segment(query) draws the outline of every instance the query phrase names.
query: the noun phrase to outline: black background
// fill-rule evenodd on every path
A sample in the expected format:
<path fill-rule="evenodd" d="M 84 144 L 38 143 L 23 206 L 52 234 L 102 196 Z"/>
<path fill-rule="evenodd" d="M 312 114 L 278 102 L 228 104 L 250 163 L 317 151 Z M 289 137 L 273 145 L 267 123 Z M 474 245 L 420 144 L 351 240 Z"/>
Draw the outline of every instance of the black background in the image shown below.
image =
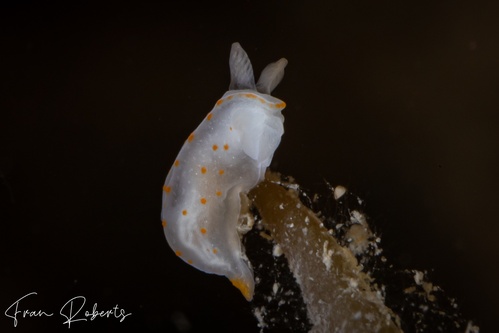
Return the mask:
<path fill-rule="evenodd" d="M 478 323 L 484 331 L 493 330 L 498 312 L 499 250 L 498 197 L 499 141 L 499 39 L 498 6 L 495 1 L 263 1 L 218 2 L 173 1 L 161 3 L 49 6 L 27 2 L 2 3 L 0 15 L 0 166 L 1 176 L 0 227 L 1 259 L 0 282 L 0 332 L 68 331 L 57 311 L 71 297 L 82 295 L 87 298 L 86 311 L 96 302 L 102 311 L 118 305 L 133 314 L 121 323 L 112 318 L 72 324 L 70 331 L 174 331 L 179 316 L 186 316 L 193 332 L 204 332 L 213 327 L 219 332 L 258 332 L 249 304 L 226 279 L 201 273 L 176 258 L 165 241 L 160 222 L 161 188 L 169 168 L 187 135 L 195 128 L 229 86 L 228 58 L 231 42 L 239 41 L 249 55 L 257 74 L 268 63 L 284 56 L 289 60 L 285 78 L 273 94 L 287 102 L 285 133 L 271 168 L 295 177 L 306 189 L 318 187 L 324 181 L 344 185 L 365 199 L 372 224 L 382 235 L 386 255 L 396 266 L 419 269 L 434 269 L 433 282 L 444 288 L 462 307 L 464 315 Z M 34 290 L 39 294 L 27 299 L 20 308 L 55 312 L 54 317 L 21 319 L 16 330 L 3 312 L 18 298 Z"/>

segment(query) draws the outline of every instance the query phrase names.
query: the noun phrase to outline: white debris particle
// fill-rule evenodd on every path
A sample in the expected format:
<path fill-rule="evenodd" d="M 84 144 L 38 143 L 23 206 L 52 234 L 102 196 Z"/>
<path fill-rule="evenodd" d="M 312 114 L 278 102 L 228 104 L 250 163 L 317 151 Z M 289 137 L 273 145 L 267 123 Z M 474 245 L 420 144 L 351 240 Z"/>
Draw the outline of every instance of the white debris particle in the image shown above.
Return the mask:
<path fill-rule="evenodd" d="M 302 227 L 302 231 L 305 237 L 306 235 L 307 237 L 308 232 L 308 228 L 304 227 L 303 229 Z"/>
<path fill-rule="evenodd" d="M 358 286 L 358 281 L 352 278 L 350 278 L 348 282 L 349 282 L 349 286 L 352 288 L 357 288 Z"/>
<path fill-rule="evenodd" d="M 279 244 L 275 244 L 277 245 L 274 245 L 273 250 L 273 256 L 278 257 L 282 255 L 283 253 L 283 251 L 280 245 Z"/>
<path fill-rule="evenodd" d="M 337 200 L 343 196 L 346 192 L 347 190 L 344 186 L 338 185 L 340 186 L 336 186 L 334 189 L 333 195 L 335 200 Z"/>
<path fill-rule="evenodd" d="M 306 216 L 304 221 L 307 225 L 309 222 L 310 221 L 308 216 Z"/>
<path fill-rule="evenodd" d="M 351 219 L 350 219 L 352 223 L 355 223 L 360 224 L 364 226 L 367 226 L 367 222 L 365 216 L 361 213 L 356 210 L 353 210 L 350 215 Z"/>
<path fill-rule="evenodd" d="M 239 234 L 245 234 L 252 229 L 255 222 L 254 218 L 251 214 L 247 213 L 239 216 L 237 228 Z"/>
<path fill-rule="evenodd" d="M 375 316 L 374 313 L 370 312 L 368 314 L 367 312 L 364 316 L 367 320 L 371 322 L 375 320 Z M 389 319 L 389 315 L 387 315 L 387 319 Z"/>
<path fill-rule="evenodd" d="M 290 223 L 292 224 L 287 224 L 288 229 L 289 228 L 293 228 L 294 227 L 294 223 Z"/>
<path fill-rule="evenodd" d="M 472 321 L 469 321 L 466 328 L 465 333 L 478 333 L 479 331 L 479 327 L 474 325 Z"/>
<path fill-rule="evenodd" d="M 336 229 L 338 230 L 342 228 L 344 224 L 340 223 L 336 225 Z"/>
<path fill-rule="evenodd" d="M 284 208 L 284 206 L 282 202 L 279 206 L 279 209 L 283 210 Z"/>
<path fill-rule="evenodd" d="M 257 326 L 262 329 L 266 327 L 267 327 L 267 325 L 264 320 L 264 315 L 266 314 L 266 310 L 263 306 L 259 308 L 255 308 L 253 311 L 254 315 L 258 322 Z"/>
<path fill-rule="evenodd" d="M 379 290 L 376 290 L 376 297 L 383 302 L 384 302 L 384 298 L 385 300 L 383 292 Z"/>
<path fill-rule="evenodd" d="M 272 291 L 273 289 L 273 294 L 276 295 L 279 289 L 279 285 L 276 281 L 273 285 Z"/>
<path fill-rule="evenodd" d="M 300 209 L 301 208 L 301 204 L 299 202 L 297 205 L 296 203 L 296 208 Z"/>
<path fill-rule="evenodd" d="M 366 227 L 358 224 L 353 224 L 349 229 L 345 235 L 349 242 L 348 248 L 356 255 L 359 255 L 363 253 L 368 249 L 369 245 L 369 239 L 371 236 L 370 230 Z"/>
<path fill-rule="evenodd" d="M 297 190 L 299 189 L 299 185 L 297 184 L 285 184 L 286 187 L 293 190 Z M 285 185 L 283 184 L 281 183 L 281 185 Z"/>
<path fill-rule="evenodd" d="M 414 273 L 414 280 L 417 285 L 421 285 L 423 281 L 424 275 L 424 273 L 420 271 L 416 271 L 418 270 L 414 271 L 415 275 Z"/>
<path fill-rule="evenodd" d="M 332 265 L 332 256 L 333 252 L 332 250 L 328 250 L 327 247 L 329 243 L 328 241 L 325 241 L 323 245 L 322 261 L 326 267 L 326 270 L 329 271 Z"/>

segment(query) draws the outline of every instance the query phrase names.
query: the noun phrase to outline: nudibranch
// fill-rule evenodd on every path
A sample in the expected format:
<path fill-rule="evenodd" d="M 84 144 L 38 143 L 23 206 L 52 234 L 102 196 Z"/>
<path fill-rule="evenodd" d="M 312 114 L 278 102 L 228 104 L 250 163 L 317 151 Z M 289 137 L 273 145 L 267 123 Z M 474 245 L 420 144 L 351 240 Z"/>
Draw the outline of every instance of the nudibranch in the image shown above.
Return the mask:
<path fill-rule="evenodd" d="M 161 216 L 164 232 L 168 243 L 178 257 L 201 271 L 226 276 L 241 292 L 248 301 L 252 299 L 254 291 L 254 279 L 252 270 L 246 258 L 237 227 L 241 208 L 240 193 L 246 193 L 262 180 L 284 133 L 282 112 L 286 103 L 269 95 L 283 78 L 287 60 L 283 58 L 265 67 L 256 85 L 251 63 L 246 53 L 239 43 L 233 43 L 231 49 L 229 61 L 231 78 L 229 89 L 217 102 L 198 127 L 188 137 L 175 160 L 167 176 L 163 189 L 163 199 Z"/>

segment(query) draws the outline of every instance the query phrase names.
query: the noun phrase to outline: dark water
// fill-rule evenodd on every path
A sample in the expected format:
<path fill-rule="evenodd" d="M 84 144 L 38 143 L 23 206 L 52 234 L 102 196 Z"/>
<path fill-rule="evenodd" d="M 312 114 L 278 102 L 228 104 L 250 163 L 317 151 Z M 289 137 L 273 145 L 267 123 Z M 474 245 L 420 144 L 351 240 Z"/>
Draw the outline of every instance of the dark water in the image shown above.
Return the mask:
<path fill-rule="evenodd" d="M 256 72 L 282 56 L 290 60 L 285 77 L 273 94 L 287 102 L 284 137 L 271 168 L 293 176 L 308 189 L 321 185 L 324 179 L 348 187 L 365 199 L 371 220 L 382 235 L 387 256 L 397 265 L 418 269 L 434 269 L 433 281 L 457 299 L 465 316 L 492 332 L 499 294 L 499 226 L 496 208 L 498 204 L 499 170 L 499 28 L 494 1 L 401 3 L 397 1 L 367 2 L 243 1 L 226 5 L 203 2 L 172 2 L 167 4 L 109 5 L 74 7 L 34 5 L 28 1 L 0 6 L 0 235 L 1 239 L 0 306 L 2 314 L 16 299 L 34 291 L 19 308 L 56 313 L 51 317 L 21 318 L 15 331 L 11 319 L 3 315 L 0 321 L 1 332 L 68 331 L 58 310 L 74 296 L 85 295 L 88 312 L 97 301 L 98 310 L 110 310 L 116 305 L 133 314 L 120 323 L 115 317 L 71 324 L 71 331 L 108 330 L 176 331 L 185 316 L 196 333 L 215 327 L 221 332 L 259 332 L 247 302 L 225 279 L 199 273 L 173 256 L 164 238 L 159 218 L 162 184 L 169 168 L 187 135 L 194 129 L 229 86 L 228 57 L 231 42 L 239 41 L 249 54 Z"/>

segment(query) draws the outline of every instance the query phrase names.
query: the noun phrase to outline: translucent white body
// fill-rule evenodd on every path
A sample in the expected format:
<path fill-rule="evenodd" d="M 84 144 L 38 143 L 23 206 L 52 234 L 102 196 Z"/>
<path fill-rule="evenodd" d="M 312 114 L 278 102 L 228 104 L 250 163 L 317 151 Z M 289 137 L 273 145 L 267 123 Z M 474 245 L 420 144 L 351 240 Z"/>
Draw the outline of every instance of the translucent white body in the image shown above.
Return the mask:
<path fill-rule="evenodd" d="M 181 259 L 204 272 L 227 276 L 249 301 L 253 297 L 254 283 L 252 271 L 245 258 L 237 228 L 240 211 L 240 193 L 249 191 L 261 181 L 284 132 L 283 125 L 284 118 L 281 113 L 286 103 L 269 95 L 256 91 L 251 65 L 244 50 L 237 43 L 232 46 L 231 61 L 232 87 L 238 89 L 228 91 L 216 104 L 212 110 L 198 127 L 187 139 L 168 174 L 163 189 L 163 204 L 161 216 L 166 238 L 170 246 Z M 275 75 L 282 77 L 285 64 L 281 59 L 282 63 L 275 74 L 267 73 L 268 78 L 262 84 L 263 74 L 258 84 L 267 85 L 269 93 L 280 81 Z M 241 66 L 249 67 L 251 76 Z M 267 66 L 276 66 L 279 62 Z"/>

